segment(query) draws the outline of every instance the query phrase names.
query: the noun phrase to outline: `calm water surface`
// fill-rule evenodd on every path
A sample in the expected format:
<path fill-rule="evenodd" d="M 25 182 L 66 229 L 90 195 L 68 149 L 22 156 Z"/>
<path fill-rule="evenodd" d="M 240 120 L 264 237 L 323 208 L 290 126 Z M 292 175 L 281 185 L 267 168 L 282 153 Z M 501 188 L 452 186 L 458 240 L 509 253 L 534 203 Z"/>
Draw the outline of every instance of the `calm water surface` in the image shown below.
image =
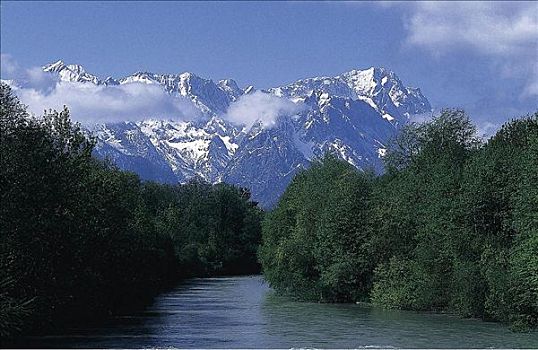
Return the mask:
<path fill-rule="evenodd" d="M 513 333 L 501 325 L 474 320 L 464 320 L 445 315 L 382 310 L 366 306 L 346 304 L 324 304 L 295 302 L 275 295 L 260 276 L 194 279 L 183 283 L 176 288 L 157 297 L 152 305 L 143 311 L 116 318 L 101 328 L 70 329 L 63 335 L 30 338 L 31 346 L 65 348 L 73 347 L 94 348 L 154 348 L 253 348 L 329 347 L 336 348 L 364 347 L 449 348 L 538 348 L 538 333 L 524 334 Z"/>

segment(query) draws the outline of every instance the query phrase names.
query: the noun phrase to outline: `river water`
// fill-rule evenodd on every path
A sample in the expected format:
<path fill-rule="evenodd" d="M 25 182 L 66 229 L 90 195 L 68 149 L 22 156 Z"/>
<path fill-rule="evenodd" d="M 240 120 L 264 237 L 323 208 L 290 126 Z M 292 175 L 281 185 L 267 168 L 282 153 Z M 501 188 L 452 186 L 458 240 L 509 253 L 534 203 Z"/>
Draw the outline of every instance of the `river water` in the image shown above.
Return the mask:
<path fill-rule="evenodd" d="M 261 276 L 192 279 L 157 297 L 151 306 L 142 311 L 115 318 L 101 328 L 73 328 L 60 335 L 39 337 L 28 339 L 30 345 L 40 347 L 71 348 L 193 348 L 280 348 L 303 347 L 357 348 L 361 347 L 450 348 L 538 348 L 538 333 L 512 333 L 505 326 L 476 320 L 467 320 L 447 315 L 383 310 L 373 307 L 350 304 L 325 304 L 296 302 L 276 295 L 263 280 Z"/>

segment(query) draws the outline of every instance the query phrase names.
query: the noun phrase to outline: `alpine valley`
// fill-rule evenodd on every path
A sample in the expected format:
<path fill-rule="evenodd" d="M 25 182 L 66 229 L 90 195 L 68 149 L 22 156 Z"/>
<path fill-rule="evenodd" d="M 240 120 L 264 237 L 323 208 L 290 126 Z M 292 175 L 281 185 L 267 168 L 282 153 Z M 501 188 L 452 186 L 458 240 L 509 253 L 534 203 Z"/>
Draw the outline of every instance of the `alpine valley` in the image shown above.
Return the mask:
<path fill-rule="evenodd" d="M 119 167 L 139 174 L 141 178 L 165 183 L 186 182 L 193 178 L 200 178 L 211 183 L 224 182 L 249 188 L 253 198 L 266 208 L 274 205 L 294 175 L 301 169 L 308 167 L 312 160 L 329 152 L 363 170 L 372 169 L 378 173 L 383 171 L 382 159 L 387 143 L 399 128 L 415 116 L 431 112 L 431 105 L 418 88 L 406 87 L 393 71 L 382 68 L 371 68 L 364 70 L 353 70 L 334 77 L 317 77 L 300 80 L 284 86 L 258 91 L 252 85 L 242 89 L 231 79 L 212 81 L 187 72 L 180 74 L 159 74 L 140 72 L 119 79 L 107 78 L 103 80 L 88 72 L 81 65 L 68 65 L 60 61 L 42 67 L 60 82 L 74 82 L 108 86 L 139 83 L 160 85 L 168 94 L 192 101 L 198 116 L 192 120 L 179 120 L 172 115 L 167 120 L 149 115 L 143 120 L 95 124 L 87 127 L 97 140 L 95 155 L 101 158 L 108 158 Z M 278 115 L 274 123 L 265 123 L 260 119 L 250 125 L 232 123 L 226 114 L 229 108 L 246 96 L 255 93 L 269 94 L 289 101 L 301 107 L 288 115 Z"/>

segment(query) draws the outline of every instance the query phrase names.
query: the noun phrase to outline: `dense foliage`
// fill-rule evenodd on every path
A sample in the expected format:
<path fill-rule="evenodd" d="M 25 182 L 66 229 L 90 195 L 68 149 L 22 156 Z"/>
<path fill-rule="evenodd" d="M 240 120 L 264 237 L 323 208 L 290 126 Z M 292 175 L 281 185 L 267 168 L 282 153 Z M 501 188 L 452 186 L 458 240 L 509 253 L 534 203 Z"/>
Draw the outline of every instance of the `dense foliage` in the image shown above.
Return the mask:
<path fill-rule="evenodd" d="M 303 299 L 322 301 L 352 301 L 369 300 L 381 306 L 417 310 L 439 310 L 455 312 L 463 316 L 508 322 L 516 329 L 538 327 L 538 115 L 509 122 L 484 145 L 475 136 L 475 128 L 462 111 L 445 109 L 441 115 L 426 123 L 408 125 L 393 143 L 386 155 L 387 174 L 376 178 L 367 173 L 360 173 L 346 163 L 327 157 L 295 177 L 275 209 L 267 214 L 263 226 L 263 241 L 259 254 L 266 279 L 279 291 Z"/>
<path fill-rule="evenodd" d="M 163 185 L 152 183 L 142 183 L 136 175 L 121 171 L 92 157 L 93 144 L 69 118 L 68 110 L 47 113 L 40 119 L 30 117 L 6 84 L 2 84 L 0 92 L 0 200 L 0 337 L 4 339 L 23 332 L 44 330 L 67 322 L 101 316 L 120 311 L 125 306 L 150 296 L 169 282 L 182 276 L 233 273 L 249 273 L 257 270 L 256 253 L 261 231 L 261 211 L 250 200 L 248 191 L 223 184 L 212 186 L 199 181 L 183 185 Z"/>

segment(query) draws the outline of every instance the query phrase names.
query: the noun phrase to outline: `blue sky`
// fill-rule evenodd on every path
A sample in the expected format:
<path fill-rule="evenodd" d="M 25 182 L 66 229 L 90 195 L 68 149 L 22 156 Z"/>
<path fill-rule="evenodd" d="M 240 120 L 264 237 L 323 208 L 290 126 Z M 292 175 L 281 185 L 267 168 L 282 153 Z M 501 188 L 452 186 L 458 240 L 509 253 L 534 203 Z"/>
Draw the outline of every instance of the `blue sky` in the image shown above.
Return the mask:
<path fill-rule="evenodd" d="M 453 3 L 247 2 L 17 2 L 1 1 L 1 46 L 3 68 L 8 60 L 22 67 L 37 67 L 61 58 L 67 63 L 81 63 L 88 71 L 102 77 L 111 76 L 120 77 L 140 70 L 162 73 L 177 73 L 188 71 L 213 79 L 233 78 L 241 85 L 254 85 L 259 88 L 272 87 L 310 76 L 335 75 L 351 69 L 383 66 L 394 70 L 407 85 L 418 86 L 437 109 L 448 106 L 465 108 L 482 129 L 493 128 L 509 118 L 538 110 L 538 5 L 529 2 L 509 3 Z"/>

